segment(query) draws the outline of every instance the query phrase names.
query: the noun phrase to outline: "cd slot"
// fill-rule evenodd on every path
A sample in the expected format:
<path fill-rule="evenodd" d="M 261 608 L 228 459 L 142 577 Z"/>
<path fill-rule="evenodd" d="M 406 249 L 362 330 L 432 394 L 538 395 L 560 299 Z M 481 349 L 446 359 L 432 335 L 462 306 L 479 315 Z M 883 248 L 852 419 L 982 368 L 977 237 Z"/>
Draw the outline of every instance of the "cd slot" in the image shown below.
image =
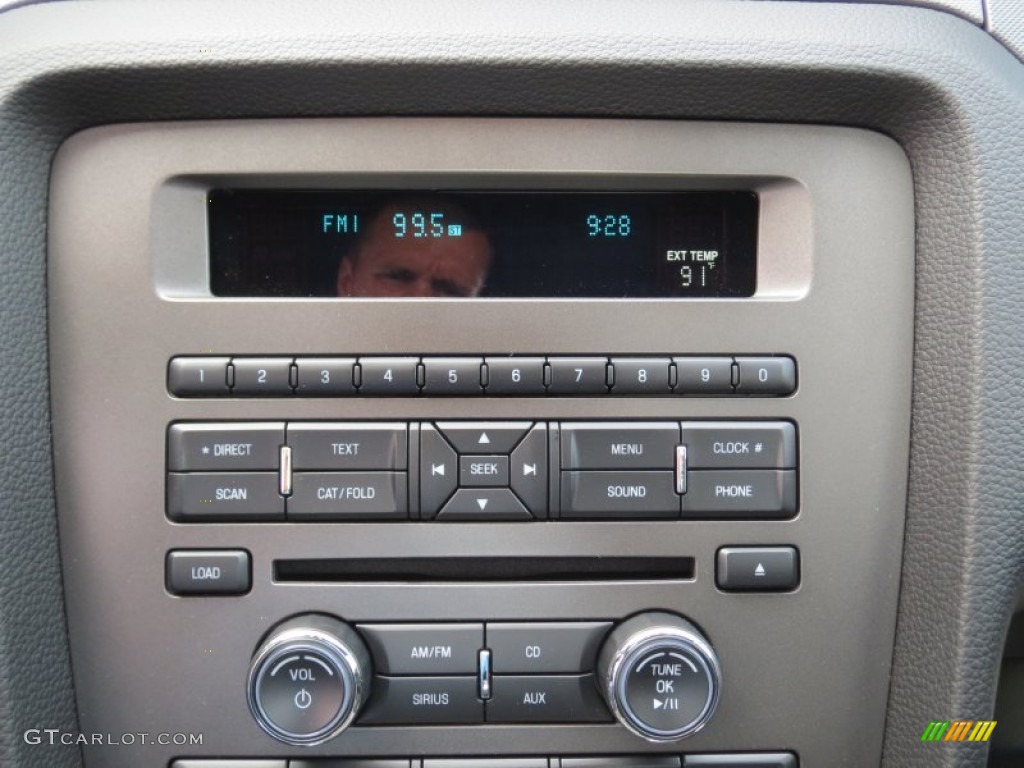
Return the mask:
<path fill-rule="evenodd" d="M 280 559 L 273 562 L 274 580 L 279 583 L 432 583 L 515 582 L 519 583 L 576 582 L 676 581 L 693 579 L 695 575 L 695 559 L 690 557 L 481 557 L 374 559 L 368 558 Z"/>

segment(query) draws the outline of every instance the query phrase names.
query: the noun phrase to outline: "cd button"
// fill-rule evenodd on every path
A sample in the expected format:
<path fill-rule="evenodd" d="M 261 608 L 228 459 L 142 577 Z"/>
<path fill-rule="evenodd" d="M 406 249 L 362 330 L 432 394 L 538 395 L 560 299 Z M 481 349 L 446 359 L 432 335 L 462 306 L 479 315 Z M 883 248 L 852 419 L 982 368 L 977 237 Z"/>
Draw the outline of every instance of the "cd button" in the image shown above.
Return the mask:
<path fill-rule="evenodd" d="M 403 423 L 289 423 L 287 427 L 287 443 L 292 449 L 292 462 L 295 470 L 404 470 L 407 466 L 407 425 Z"/>
<path fill-rule="evenodd" d="M 532 422 L 439 422 L 435 425 L 460 454 L 508 454 L 532 426 Z"/>
<path fill-rule="evenodd" d="M 481 374 L 482 358 L 423 358 L 423 364 L 425 373 L 423 393 L 430 396 L 445 395 L 482 395 Z"/>
<path fill-rule="evenodd" d="M 503 487 L 509 485 L 509 456 L 461 456 L 460 461 L 460 487 Z"/>
<path fill-rule="evenodd" d="M 360 722 L 367 725 L 472 724 L 483 723 L 483 702 L 477 698 L 477 680 L 476 676 L 454 677 L 391 677 L 379 676 L 374 678 L 372 689 L 373 693 Z"/>
<path fill-rule="evenodd" d="M 496 675 L 493 679 L 493 695 L 486 705 L 486 718 L 488 723 L 539 723 L 606 722 L 611 721 L 611 716 L 598 693 L 593 675 L 531 676 L 506 676 Z"/>
<path fill-rule="evenodd" d="M 377 519 L 399 519 L 408 517 L 407 490 L 407 478 L 405 472 L 355 472 L 321 473 L 297 472 L 293 475 L 293 494 L 287 501 L 287 518 L 292 519 L 350 519 L 354 518 Z"/>
<path fill-rule="evenodd" d="M 680 497 L 675 493 L 674 472 L 622 471 L 577 472 L 562 472 L 562 518 L 586 519 L 591 518 L 626 518 L 633 519 L 656 518 L 678 518 L 680 511 Z"/>
<path fill-rule="evenodd" d="M 674 464 L 675 449 L 679 442 L 679 427 L 677 422 L 655 423 L 561 422 L 561 469 L 671 469 Z"/>
<path fill-rule="evenodd" d="M 420 361 L 417 357 L 376 358 L 359 358 L 359 394 L 364 395 L 408 396 L 420 394 L 417 380 L 417 369 Z"/>
<path fill-rule="evenodd" d="M 257 422 L 253 423 L 180 423 L 169 426 L 167 455 L 168 469 L 174 471 L 278 470 L 280 447 L 284 442 L 284 422 Z"/>
<path fill-rule="evenodd" d="M 482 521 L 523 521 L 535 519 L 510 490 L 503 488 L 467 489 L 458 490 L 437 516 L 436 520 L 447 521 L 473 520 Z"/>
<path fill-rule="evenodd" d="M 687 492 L 682 498 L 683 517 L 758 518 L 786 518 L 795 515 L 797 495 L 796 470 L 724 470 L 702 471 L 688 471 Z"/>
<path fill-rule="evenodd" d="M 674 390 L 676 394 L 693 395 L 733 394 L 732 377 L 732 359 L 728 357 L 711 357 L 707 358 L 687 357 L 673 358 L 676 367 L 677 379 Z"/>
<path fill-rule="evenodd" d="M 216 520 L 253 520 L 284 519 L 284 499 L 278 494 L 278 473 L 244 472 L 239 473 L 169 473 L 167 477 L 167 515 L 172 519 L 183 522 L 202 522 Z"/>
<path fill-rule="evenodd" d="M 532 396 L 545 394 L 544 375 L 544 358 L 499 358 L 486 358 L 487 372 L 487 383 L 486 390 L 488 395 Z"/>
<path fill-rule="evenodd" d="M 484 647 L 484 631 L 482 623 L 472 624 L 374 624 L 356 625 L 371 650 L 376 671 L 380 674 L 402 676 L 449 675 L 476 674 L 480 649 Z"/>
<path fill-rule="evenodd" d="M 572 674 L 592 671 L 601 642 L 611 627 L 610 622 L 559 622 L 555 623 L 487 623 L 487 645 L 492 652 L 494 672 L 498 674 Z"/>

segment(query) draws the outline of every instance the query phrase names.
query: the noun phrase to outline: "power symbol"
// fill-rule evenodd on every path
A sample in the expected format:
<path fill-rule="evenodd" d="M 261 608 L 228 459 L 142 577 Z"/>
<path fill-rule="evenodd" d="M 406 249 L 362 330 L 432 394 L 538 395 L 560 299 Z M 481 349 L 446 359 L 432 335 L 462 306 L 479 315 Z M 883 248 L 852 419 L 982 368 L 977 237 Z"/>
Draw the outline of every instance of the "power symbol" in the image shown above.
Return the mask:
<path fill-rule="evenodd" d="M 304 710 L 308 708 L 312 702 L 312 695 L 303 687 L 296 695 L 294 700 L 297 708 Z"/>

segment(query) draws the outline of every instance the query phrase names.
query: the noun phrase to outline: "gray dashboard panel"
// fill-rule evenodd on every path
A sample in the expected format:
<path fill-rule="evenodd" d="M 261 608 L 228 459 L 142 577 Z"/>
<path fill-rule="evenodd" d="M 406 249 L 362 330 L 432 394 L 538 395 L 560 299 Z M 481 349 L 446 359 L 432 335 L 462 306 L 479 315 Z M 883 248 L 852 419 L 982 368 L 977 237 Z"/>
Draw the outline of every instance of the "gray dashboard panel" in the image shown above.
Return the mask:
<path fill-rule="evenodd" d="M 61 613 L 52 493 L 47 482 L 24 483 L 50 474 L 45 337 L 45 206 L 49 160 L 62 138 L 90 124 L 148 119 L 337 114 L 530 114 L 646 116 L 823 122 L 868 126 L 892 135 L 905 147 L 913 163 L 917 217 L 914 431 L 904 570 L 885 765 L 984 765 L 985 745 L 921 745 L 922 724 L 935 717 L 990 714 L 1005 627 L 1022 574 L 1024 488 L 1019 463 L 1024 423 L 1021 243 L 1024 118 L 1020 64 L 982 31 L 946 15 L 920 9 L 751 2 L 685 3 L 647 2 L 644 14 L 585 4 L 520 3 L 513 10 L 486 3 L 440 2 L 428 16 L 416 4 L 382 3 L 324 15 L 314 3 L 217 3 L 57 3 L 6 12 L 0 24 L 0 209 L 3 213 L 0 349 L 0 422 L 12 456 L 1 469 L 5 560 L 17 556 L 34 567 L 0 571 L 0 689 L 0 761 L 11 766 L 77 764 L 76 748 L 25 744 L 23 730 L 38 726 L 76 728 Z"/>
<path fill-rule="evenodd" d="M 791 749 L 808 765 L 862 765 L 880 758 L 898 590 L 909 431 L 913 298 L 912 183 L 906 158 L 894 141 L 854 129 L 650 121 L 367 119 L 127 125 L 89 130 L 67 141 L 54 163 L 50 212 L 51 365 L 58 505 L 76 686 L 85 731 L 206 732 L 202 747 L 86 748 L 86 760 L 119 767 L 176 755 L 229 754 L 248 757 L 297 754 L 258 735 L 240 696 L 250 652 L 273 622 L 304 611 L 329 612 L 354 622 L 622 618 L 647 609 L 676 610 L 703 626 L 718 650 L 728 681 L 713 725 L 683 744 L 650 748 L 617 726 L 358 728 L 306 753 L 325 755 L 473 755 L 485 752 L 542 754 Z M 802 512 L 789 522 L 450 524 L 171 524 L 163 514 L 164 430 L 177 419 L 449 418 L 788 418 L 800 425 Z M 453 186 L 457 188 L 684 188 L 725 185 L 762 192 L 758 290 L 753 298 L 729 300 L 252 300 L 164 294 L 170 274 L 194 273 L 207 251 L 199 245 L 207 187 L 273 186 Z M 643 398 L 239 400 L 175 400 L 164 391 L 167 359 L 203 349 L 232 354 L 331 353 L 646 353 L 785 352 L 800 362 L 800 389 L 784 399 Z M 297 585 L 272 582 L 272 559 L 309 557 L 444 557 L 492 552 L 500 540 L 503 554 L 691 556 L 698 562 L 694 582 L 513 585 Z M 254 556 L 252 593 L 236 599 L 180 599 L 165 595 L 162 573 L 165 550 L 182 547 L 244 548 Z M 803 584 L 790 596 L 728 595 L 716 589 L 712 574 L 718 545 L 768 543 L 795 544 L 802 553 Z M 164 209 L 162 190 L 190 178 L 191 202 Z"/>

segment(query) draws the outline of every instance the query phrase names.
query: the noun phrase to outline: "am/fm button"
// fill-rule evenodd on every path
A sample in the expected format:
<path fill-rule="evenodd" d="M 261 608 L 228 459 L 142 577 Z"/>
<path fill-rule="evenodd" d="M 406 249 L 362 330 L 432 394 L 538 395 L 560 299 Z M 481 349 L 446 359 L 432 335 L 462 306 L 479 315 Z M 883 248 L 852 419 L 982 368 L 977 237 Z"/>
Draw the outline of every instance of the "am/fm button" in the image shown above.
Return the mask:
<path fill-rule="evenodd" d="M 484 647 L 484 633 L 482 623 L 465 624 L 365 624 L 356 626 L 370 648 L 375 670 L 380 675 L 477 675 L 478 652 Z"/>

